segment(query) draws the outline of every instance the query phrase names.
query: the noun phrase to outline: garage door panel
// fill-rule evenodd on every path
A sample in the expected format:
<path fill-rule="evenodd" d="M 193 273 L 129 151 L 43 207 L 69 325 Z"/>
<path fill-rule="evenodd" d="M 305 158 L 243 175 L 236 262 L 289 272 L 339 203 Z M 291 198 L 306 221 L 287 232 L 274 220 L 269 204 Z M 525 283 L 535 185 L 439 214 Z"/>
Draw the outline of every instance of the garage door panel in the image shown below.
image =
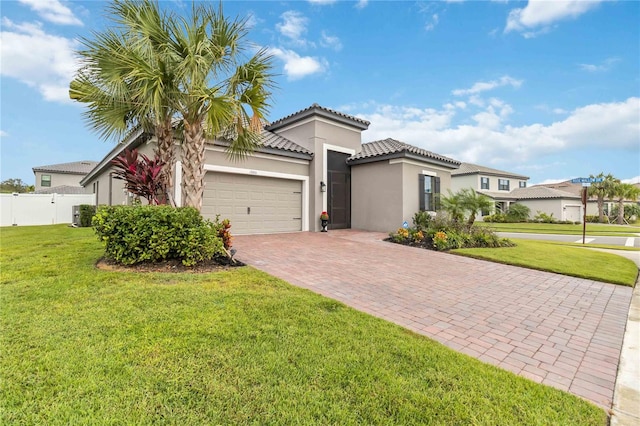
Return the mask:
<path fill-rule="evenodd" d="M 212 219 L 219 213 L 223 219 L 228 218 L 231 222 L 233 234 L 240 234 L 283 232 L 300 231 L 302 227 L 302 206 L 301 185 L 300 181 L 263 177 L 259 176 L 208 172 L 205 176 L 205 189 L 202 212 L 204 216 Z M 246 210 L 250 206 L 250 215 Z"/>

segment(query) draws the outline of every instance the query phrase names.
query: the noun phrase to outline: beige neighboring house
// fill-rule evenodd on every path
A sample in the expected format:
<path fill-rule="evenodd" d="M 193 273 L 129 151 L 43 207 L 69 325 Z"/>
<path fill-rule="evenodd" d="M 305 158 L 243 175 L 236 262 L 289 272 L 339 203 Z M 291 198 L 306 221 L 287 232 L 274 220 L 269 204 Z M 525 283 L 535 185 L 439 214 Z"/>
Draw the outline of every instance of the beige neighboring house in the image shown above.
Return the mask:
<path fill-rule="evenodd" d="M 79 182 L 99 163 L 89 160 L 58 164 L 34 167 L 32 169 L 35 176 L 35 194 L 82 194 L 86 192 Z"/>
<path fill-rule="evenodd" d="M 353 228 L 387 232 L 400 227 L 405 220 L 410 223 L 414 213 L 421 209 L 436 211 L 437 207 L 437 194 L 451 187 L 451 172 L 461 164 L 454 160 L 393 139 L 362 143 L 361 134 L 370 125 L 368 121 L 314 104 L 309 107 L 266 125 L 262 132 L 262 146 L 243 161 L 231 162 L 226 153 L 226 142 L 218 140 L 208 141 L 205 154 L 205 188 L 201 213 L 204 217 L 213 219 L 218 215 L 230 219 L 234 234 L 249 234 L 302 231 L 319 231 L 321 227 L 319 217 L 324 210 L 330 215 L 329 229 Z M 123 182 L 113 178 L 111 161 L 126 148 L 136 148 L 141 152 L 151 156 L 156 142 L 152 135 L 136 130 L 110 152 L 81 182 L 88 193 L 95 193 L 98 204 L 112 205 L 129 203 L 130 199 L 123 189 Z M 175 164 L 175 203 L 181 205 L 181 180 L 182 164 L 180 160 Z"/>

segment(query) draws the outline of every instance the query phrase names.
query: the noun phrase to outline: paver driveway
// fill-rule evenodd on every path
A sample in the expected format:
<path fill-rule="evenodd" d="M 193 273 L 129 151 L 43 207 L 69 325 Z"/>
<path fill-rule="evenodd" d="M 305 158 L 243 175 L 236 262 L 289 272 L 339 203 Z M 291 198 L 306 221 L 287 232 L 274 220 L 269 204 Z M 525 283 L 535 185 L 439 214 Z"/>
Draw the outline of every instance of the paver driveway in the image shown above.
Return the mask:
<path fill-rule="evenodd" d="M 301 233 L 234 237 L 234 247 L 238 249 L 237 258 L 255 267 L 294 284 L 340 301 L 357 309 L 385 319 L 432 338 L 451 348 L 542 383 L 571 392 L 606 408 L 611 406 L 621 346 L 632 292 L 631 288 L 504 265 L 383 242 L 384 234 L 346 230 L 326 233 Z"/>

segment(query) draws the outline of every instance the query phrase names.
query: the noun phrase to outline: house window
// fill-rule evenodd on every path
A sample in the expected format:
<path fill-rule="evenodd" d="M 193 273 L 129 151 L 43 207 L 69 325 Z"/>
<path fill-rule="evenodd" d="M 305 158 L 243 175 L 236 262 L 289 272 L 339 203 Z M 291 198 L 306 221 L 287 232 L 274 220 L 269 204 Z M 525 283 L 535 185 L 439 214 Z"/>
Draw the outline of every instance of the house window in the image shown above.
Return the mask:
<path fill-rule="evenodd" d="M 519 187 L 522 188 L 526 188 L 527 184 L 526 181 L 520 181 L 519 183 Z"/>
<path fill-rule="evenodd" d="M 429 211 L 436 211 L 439 209 L 440 187 L 440 177 L 425 175 L 420 174 L 419 177 L 419 187 L 420 191 L 419 196 L 419 206 L 420 210 Z"/>
<path fill-rule="evenodd" d="M 487 177 L 481 177 L 481 189 L 488 190 L 490 189 L 490 185 L 489 178 Z"/>
<path fill-rule="evenodd" d="M 509 191 L 510 190 L 509 186 L 510 182 L 508 179 L 499 179 L 498 182 L 498 189 L 501 190 Z"/>
<path fill-rule="evenodd" d="M 41 186 L 44 187 L 51 187 L 51 175 L 47 175 L 43 174 L 42 176 L 41 174 Z"/>

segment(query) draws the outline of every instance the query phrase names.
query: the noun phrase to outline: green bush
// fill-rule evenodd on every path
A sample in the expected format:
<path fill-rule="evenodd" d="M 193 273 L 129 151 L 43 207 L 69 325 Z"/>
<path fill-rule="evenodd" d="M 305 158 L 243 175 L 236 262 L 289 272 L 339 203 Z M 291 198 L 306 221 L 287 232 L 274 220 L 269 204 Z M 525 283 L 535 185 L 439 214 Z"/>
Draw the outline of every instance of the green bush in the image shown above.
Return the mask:
<path fill-rule="evenodd" d="M 522 204 L 514 203 L 509 206 L 506 217 L 508 222 L 526 222 L 529 217 L 530 213 L 530 208 Z"/>
<path fill-rule="evenodd" d="M 599 221 L 599 216 L 597 215 L 586 215 L 585 218 L 586 222 L 589 223 L 598 223 Z"/>
<path fill-rule="evenodd" d="M 419 231 L 423 231 L 428 229 L 431 221 L 432 217 L 427 211 L 422 211 L 422 210 L 415 213 L 413 217 L 413 224 L 415 228 Z"/>
<path fill-rule="evenodd" d="M 534 219 L 535 222 L 544 223 L 556 223 L 556 219 L 553 217 L 553 213 L 550 214 L 540 211 L 535 212 L 537 213 Z"/>
<path fill-rule="evenodd" d="M 503 223 L 507 222 L 507 216 L 504 214 L 499 212 L 492 215 L 488 215 L 483 217 L 482 220 L 483 222 L 498 223 Z"/>
<path fill-rule="evenodd" d="M 199 262 L 226 255 L 222 240 L 218 235 L 219 229 L 212 222 L 203 219 L 199 212 L 192 208 L 175 208 L 168 206 L 107 206 L 99 208 L 92 222 L 97 235 L 105 244 L 105 253 L 108 258 L 125 265 L 130 265 L 142 262 L 155 262 L 171 259 L 177 259 L 187 266 L 192 266 Z"/>
<path fill-rule="evenodd" d="M 79 206 L 79 221 L 81 227 L 90 227 L 92 223 L 92 219 L 96 212 L 96 206 L 87 204 L 83 204 Z"/>

